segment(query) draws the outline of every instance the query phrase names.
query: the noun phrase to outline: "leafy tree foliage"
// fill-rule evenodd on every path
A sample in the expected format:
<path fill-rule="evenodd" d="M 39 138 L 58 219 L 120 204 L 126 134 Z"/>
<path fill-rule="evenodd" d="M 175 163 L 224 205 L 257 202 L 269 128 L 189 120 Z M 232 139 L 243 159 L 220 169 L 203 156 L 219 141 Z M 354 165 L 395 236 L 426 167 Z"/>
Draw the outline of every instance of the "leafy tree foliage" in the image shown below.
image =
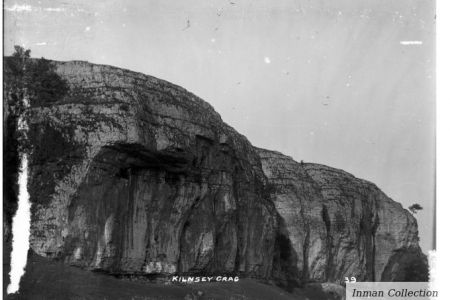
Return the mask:
<path fill-rule="evenodd" d="M 28 68 L 28 74 L 26 82 L 29 95 L 32 105 L 41 105 L 53 103 L 59 100 L 67 93 L 68 89 L 67 83 L 55 72 L 55 66 L 51 64 L 48 60 L 42 58 L 30 64 Z"/>
<path fill-rule="evenodd" d="M 4 72 L 5 84 L 8 88 L 9 97 L 10 105 L 17 106 L 14 108 L 19 109 L 18 113 L 23 112 L 23 101 L 26 97 L 32 106 L 50 104 L 59 100 L 68 92 L 68 85 L 55 71 L 55 67 L 50 61 L 43 58 L 35 60 L 30 58 L 30 50 L 26 50 L 19 46 L 15 46 L 15 51 L 12 56 L 4 58 L 4 64 L 5 68 Z"/>
<path fill-rule="evenodd" d="M 418 212 L 416 211 L 423 210 L 423 207 L 420 205 L 416 203 L 417 204 L 414 204 L 408 207 L 409 210 L 414 214 L 415 214 Z"/>
<path fill-rule="evenodd" d="M 8 113 L 17 116 L 22 114 L 24 109 L 24 104 L 23 100 L 25 97 L 26 88 L 25 81 L 26 67 L 28 64 L 30 57 L 30 50 L 25 50 L 19 46 L 15 46 L 15 53 L 10 57 L 4 57 L 4 93 L 6 94 L 4 98 L 7 102 L 8 109 Z"/>

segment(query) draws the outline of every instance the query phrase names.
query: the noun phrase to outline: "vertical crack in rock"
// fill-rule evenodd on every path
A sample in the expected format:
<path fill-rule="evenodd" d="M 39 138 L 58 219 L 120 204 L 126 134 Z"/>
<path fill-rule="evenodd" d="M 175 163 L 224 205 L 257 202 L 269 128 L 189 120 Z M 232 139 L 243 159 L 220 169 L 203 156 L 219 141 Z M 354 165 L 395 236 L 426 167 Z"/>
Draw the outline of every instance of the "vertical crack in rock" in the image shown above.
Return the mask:
<path fill-rule="evenodd" d="M 378 229 L 379 223 L 379 219 L 378 214 L 376 214 L 375 223 L 373 224 L 371 237 L 372 247 L 372 253 L 370 262 L 370 266 L 367 267 L 371 269 L 371 276 L 370 280 L 373 281 L 377 280 L 376 279 L 376 274 L 374 265 L 376 260 L 377 253 L 376 244 L 376 233 Z"/>
<path fill-rule="evenodd" d="M 308 253 L 310 246 L 310 232 L 311 230 L 309 222 L 306 222 L 306 234 L 304 242 L 303 251 L 303 271 L 302 278 L 308 278 L 310 277 L 309 272 L 309 257 Z"/>
<path fill-rule="evenodd" d="M 328 212 L 327 208 L 324 204 L 322 207 L 322 218 L 325 225 L 326 231 L 325 246 L 326 244 L 327 253 L 326 257 L 327 261 L 325 273 L 325 278 L 330 278 L 331 274 L 333 271 L 333 239 L 331 231 L 331 226 L 332 226 Z"/>
<path fill-rule="evenodd" d="M 16 214 L 13 218 L 12 225 L 12 234 L 13 232 L 12 243 L 11 263 L 10 274 L 10 283 L 7 289 L 7 293 L 9 294 L 18 292 L 20 280 L 25 271 L 25 269 L 27 262 L 27 255 L 29 247 L 30 223 L 30 207 L 29 196 L 27 188 L 28 176 L 28 163 L 27 154 L 22 154 L 21 165 L 19 176 L 19 184 L 18 207 Z"/>

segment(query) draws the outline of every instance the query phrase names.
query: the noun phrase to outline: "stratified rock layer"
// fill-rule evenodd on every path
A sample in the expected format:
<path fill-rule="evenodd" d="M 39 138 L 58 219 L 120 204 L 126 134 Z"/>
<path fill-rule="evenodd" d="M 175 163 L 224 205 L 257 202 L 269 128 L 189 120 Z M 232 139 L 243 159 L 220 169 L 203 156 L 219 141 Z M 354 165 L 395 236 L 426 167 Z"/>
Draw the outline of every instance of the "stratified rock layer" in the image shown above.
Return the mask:
<path fill-rule="evenodd" d="M 259 157 L 247 139 L 225 124 L 210 105 L 180 87 L 149 76 L 108 66 L 95 65 L 84 62 L 56 63 L 57 71 L 70 85 L 69 94 L 60 101 L 44 106 L 32 107 L 30 115 L 30 135 L 33 151 L 30 160 L 30 183 L 32 207 L 31 248 L 40 255 L 63 258 L 72 264 L 88 268 L 123 274 L 162 274 L 206 272 L 236 273 L 265 278 L 271 274 L 277 219 L 274 205 L 263 191 L 267 181 L 261 169 Z"/>
<path fill-rule="evenodd" d="M 412 262 L 425 271 L 410 280 L 427 280 L 426 261 L 419 247 L 417 225 L 415 218 L 399 204 L 390 199 L 372 183 L 359 179 L 344 171 L 317 164 L 298 162 L 289 157 L 277 152 L 261 149 L 257 149 L 261 158 L 264 172 L 269 179 L 271 196 L 279 213 L 284 221 L 285 233 L 294 251 L 290 255 L 305 280 L 317 281 L 342 282 L 345 277 L 354 277 L 359 281 L 392 281 L 405 279 L 405 271 Z"/>

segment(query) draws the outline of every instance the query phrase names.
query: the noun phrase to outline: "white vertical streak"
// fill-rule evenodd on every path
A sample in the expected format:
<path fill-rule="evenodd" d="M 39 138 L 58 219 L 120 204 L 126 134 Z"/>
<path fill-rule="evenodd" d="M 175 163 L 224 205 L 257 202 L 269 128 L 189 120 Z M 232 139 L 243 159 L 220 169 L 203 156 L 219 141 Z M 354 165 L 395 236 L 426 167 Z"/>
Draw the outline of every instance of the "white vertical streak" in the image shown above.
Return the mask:
<path fill-rule="evenodd" d="M 30 208 L 29 195 L 27 187 L 28 181 L 28 159 L 27 154 L 23 151 L 20 161 L 20 169 L 18 179 L 19 190 L 18 199 L 18 207 L 15 215 L 12 221 L 12 231 L 13 237 L 11 258 L 10 283 L 7 289 L 7 293 L 9 294 L 18 292 L 21 277 L 24 273 L 27 262 L 27 255 L 29 247 L 30 225 Z M 22 114 L 18 121 L 18 132 L 22 133 L 22 138 L 26 141 L 28 128 L 27 120 Z M 29 102 L 26 96 L 23 100 L 23 104 L 26 110 L 29 106 Z"/>
<path fill-rule="evenodd" d="M 19 184 L 18 207 L 16 214 L 13 218 L 12 223 L 12 229 L 13 237 L 11 258 L 10 283 L 7 289 L 8 294 L 18 292 L 20 280 L 24 273 L 27 262 L 27 253 L 29 248 L 30 222 L 30 207 L 29 196 L 27 188 L 28 166 L 27 156 L 25 153 L 21 160 L 21 166 L 19 176 Z"/>
<path fill-rule="evenodd" d="M 429 250 L 428 253 L 427 258 L 428 256 L 429 276 L 429 286 L 430 290 L 437 290 L 438 288 L 436 284 L 437 277 L 436 260 L 436 250 Z"/>

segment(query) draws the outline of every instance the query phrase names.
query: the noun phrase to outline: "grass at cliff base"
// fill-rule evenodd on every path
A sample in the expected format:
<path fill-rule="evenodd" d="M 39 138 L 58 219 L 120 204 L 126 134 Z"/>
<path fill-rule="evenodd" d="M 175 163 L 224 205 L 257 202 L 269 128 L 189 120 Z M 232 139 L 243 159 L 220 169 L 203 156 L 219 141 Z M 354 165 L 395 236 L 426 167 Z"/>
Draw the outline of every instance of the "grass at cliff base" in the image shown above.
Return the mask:
<path fill-rule="evenodd" d="M 49 260 L 30 252 L 25 275 L 22 278 L 18 294 L 9 295 L 3 299 L 12 300 L 27 299 L 34 300 L 47 299 L 45 300 L 58 299 L 97 300 L 122 299 L 145 300 L 155 299 L 162 300 L 180 299 L 185 300 L 222 299 L 245 300 L 255 299 L 260 300 L 299 300 L 308 299 L 313 300 L 318 299 L 322 300 L 331 298 L 320 290 L 311 288 L 305 289 L 297 289 L 290 293 L 276 286 L 267 284 L 250 279 L 242 279 L 236 283 L 209 283 L 184 285 L 166 284 L 159 284 L 119 279 L 109 275 L 87 271 L 66 265 L 61 262 Z"/>

